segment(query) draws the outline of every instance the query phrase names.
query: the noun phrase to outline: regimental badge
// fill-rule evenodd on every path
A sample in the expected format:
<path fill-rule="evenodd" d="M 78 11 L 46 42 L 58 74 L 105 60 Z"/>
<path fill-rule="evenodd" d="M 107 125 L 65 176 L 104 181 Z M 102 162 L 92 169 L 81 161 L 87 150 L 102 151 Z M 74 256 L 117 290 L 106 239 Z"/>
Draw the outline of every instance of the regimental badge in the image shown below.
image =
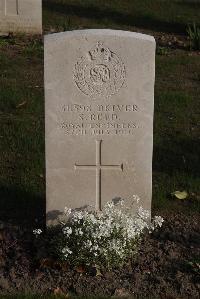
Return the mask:
<path fill-rule="evenodd" d="M 108 48 L 104 46 L 102 42 L 97 42 L 96 46 L 87 53 L 87 55 L 80 58 L 75 65 L 74 70 L 74 78 L 76 85 L 80 91 L 82 91 L 84 94 L 93 98 L 104 97 L 109 97 L 117 93 L 124 83 L 126 75 L 125 67 L 124 64 L 118 56 Z"/>

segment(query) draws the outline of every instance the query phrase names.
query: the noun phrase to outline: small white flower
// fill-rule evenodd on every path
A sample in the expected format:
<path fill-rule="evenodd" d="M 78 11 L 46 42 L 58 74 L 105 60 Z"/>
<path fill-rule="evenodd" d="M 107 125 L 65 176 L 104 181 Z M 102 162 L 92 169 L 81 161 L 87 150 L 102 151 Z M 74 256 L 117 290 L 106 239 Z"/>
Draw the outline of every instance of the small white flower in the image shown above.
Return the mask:
<path fill-rule="evenodd" d="M 92 223 L 95 223 L 96 221 L 95 215 L 91 214 L 90 213 L 89 218 Z"/>
<path fill-rule="evenodd" d="M 164 219 L 160 216 L 155 216 L 154 219 L 154 223 L 157 228 L 157 226 L 161 227 L 163 222 L 164 222 Z"/>
<path fill-rule="evenodd" d="M 89 248 L 92 246 L 92 242 L 89 240 L 88 239 L 85 243 L 86 247 L 90 247 Z"/>
<path fill-rule="evenodd" d="M 78 232 L 81 237 L 83 235 L 83 231 L 81 229 L 80 227 Z"/>
<path fill-rule="evenodd" d="M 80 236 L 84 235 L 83 234 L 83 232 L 81 228 L 77 228 L 76 230 L 75 228 L 75 235 Z"/>
<path fill-rule="evenodd" d="M 42 231 L 41 229 L 34 229 L 33 232 L 34 233 L 32 234 L 39 235 L 43 232 Z"/>
<path fill-rule="evenodd" d="M 62 250 L 62 252 L 66 258 L 69 254 L 72 254 L 72 252 L 68 247 L 64 247 Z"/>
<path fill-rule="evenodd" d="M 141 205 L 138 209 L 138 213 L 139 217 L 141 217 L 143 219 L 148 219 L 150 216 L 150 212 L 148 210 L 144 210 L 142 206 Z"/>
<path fill-rule="evenodd" d="M 71 214 L 72 210 L 72 209 L 65 207 L 64 210 L 64 214 L 68 215 Z"/>
<path fill-rule="evenodd" d="M 64 220 L 61 224 L 63 228 L 63 233 L 66 238 L 66 245 L 62 250 L 63 257 L 67 258 L 71 253 L 73 261 L 80 262 L 80 259 L 88 258 L 88 254 L 89 252 L 94 259 L 103 258 L 108 264 L 112 261 L 122 261 L 126 259 L 130 253 L 130 255 L 135 253 L 137 249 L 137 242 L 141 235 L 145 229 L 150 232 L 156 227 L 161 226 L 163 221 L 163 217 L 156 216 L 152 222 L 150 220 L 150 212 L 142 208 L 142 206 L 138 207 L 136 214 L 128 207 L 124 206 L 124 199 L 116 204 L 115 205 L 112 201 L 107 203 L 100 213 L 85 210 L 83 211 L 78 211 L 65 208 L 65 212 L 72 215 Z M 140 199 L 137 195 L 133 195 L 133 199 L 138 203 Z M 74 257 L 73 251 L 77 251 L 77 247 L 80 253 Z"/>
<path fill-rule="evenodd" d="M 67 227 L 63 228 L 63 233 L 67 235 L 71 235 L 72 233 L 72 228 L 70 227 Z"/>
<path fill-rule="evenodd" d="M 93 248 L 96 252 L 99 248 L 99 246 L 98 245 L 94 245 Z"/>
<path fill-rule="evenodd" d="M 135 203 L 139 203 L 140 199 L 138 195 L 133 195 L 133 200 L 137 202 Z"/>

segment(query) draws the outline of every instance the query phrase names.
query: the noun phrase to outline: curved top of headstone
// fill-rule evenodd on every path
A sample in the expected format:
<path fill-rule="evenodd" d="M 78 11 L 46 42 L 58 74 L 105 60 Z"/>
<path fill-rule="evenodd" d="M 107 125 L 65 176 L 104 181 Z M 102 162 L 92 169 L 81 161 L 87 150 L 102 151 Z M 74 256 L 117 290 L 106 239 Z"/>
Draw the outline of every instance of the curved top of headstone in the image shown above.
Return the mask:
<path fill-rule="evenodd" d="M 56 33 L 45 35 L 44 39 L 52 39 L 63 38 L 64 36 L 71 37 L 69 36 L 74 36 L 92 35 L 97 35 L 114 36 L 123 37 L 127 37 L 145 40 L 153 42 L 155 42 L 155 40 L 153 36 L 135 32 L 119 30 L 107 29 L 85 29 L 81 30 L 75 30 Z"/>

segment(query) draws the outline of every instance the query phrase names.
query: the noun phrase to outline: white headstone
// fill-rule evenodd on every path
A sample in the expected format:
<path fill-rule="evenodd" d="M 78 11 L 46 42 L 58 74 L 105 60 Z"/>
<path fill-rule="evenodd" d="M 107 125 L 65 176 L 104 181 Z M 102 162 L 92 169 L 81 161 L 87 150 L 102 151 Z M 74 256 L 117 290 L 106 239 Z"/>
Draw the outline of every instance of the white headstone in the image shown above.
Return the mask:
<path fill-rule="evenodd" d="M 0 0 L 0 33 L 20 32 L 29 33 L 42 33 L 42 0 Z"/>
<path fill-rule="evenodd" d="M 46 138 L 46 172 L 47 194 L 47 214 L 50 219 L 55 214 L 63 211 L 66 206 L 70 208 L 80 208 L 91 205 L 98 210 L 108 201 L 118 198 L 123 198 L 129 206 L 133 200 L 133 195 L 138 195 L 144 208 L 151 210 L 152 166 L 153 132 L 154 75 L 155 69 L 155 42 L 153 37 L 137 33 L 111 30 L 81 30 L 49 35 L 45 36 L 45 58 Z"/>

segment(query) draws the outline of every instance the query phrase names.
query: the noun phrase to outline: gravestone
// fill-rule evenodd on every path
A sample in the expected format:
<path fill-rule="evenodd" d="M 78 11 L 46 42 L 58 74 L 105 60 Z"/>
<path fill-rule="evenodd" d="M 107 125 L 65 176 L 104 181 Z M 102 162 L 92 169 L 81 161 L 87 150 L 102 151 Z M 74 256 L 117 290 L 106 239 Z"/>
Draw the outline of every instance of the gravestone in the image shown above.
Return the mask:
<path fill-rule="evenodd" d="M 0 0 L 0 34 L 13 32 L 14 33 L 18 32 L 31 33 L 42 33 L 42 0 Z"/>
<path fill-rule="evenodd" d="M 50 219 L 64 210 L 65 207 L 72 208 L 82 208 L 89 205 L 99 211 L 108 200 L 124 198 L 127 205 L 131 205 L 134 195 L 138 195 L 144 208 L 151 210 L 152 166 L 153 132 L 154 75 L 155 69 L 155 42 L 153 37 L 137 33 L 112 30 L 81 30 L 54 34 L 45 36 L 45 102 L 46 132 L 46 180 L 47 202 L 47 218 Z"/>

